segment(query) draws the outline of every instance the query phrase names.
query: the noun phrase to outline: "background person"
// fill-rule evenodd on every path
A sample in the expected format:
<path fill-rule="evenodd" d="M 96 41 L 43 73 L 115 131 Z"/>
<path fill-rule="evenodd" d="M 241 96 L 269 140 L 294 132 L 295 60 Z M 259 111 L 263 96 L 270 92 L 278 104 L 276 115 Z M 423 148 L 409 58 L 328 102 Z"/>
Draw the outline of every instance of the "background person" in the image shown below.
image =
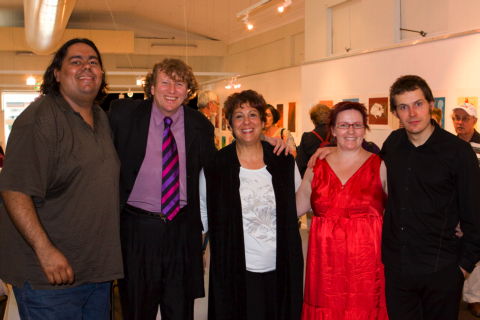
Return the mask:
<path fill-rule="evenodd" d="M 362 144 L 368 126 L 366 109 L 362 104 L 354 102 L 342 102 L 335 105 L 331 113 L 330 127 L 332 134 L 337 139 L 337 148 L 324 159 L 318 161 L 313 169 L 308 168 L 296 197 L 298 214 L 301 215 L 312 208 L 314 213 L 309 238 L 302 319 L 388 319 L 386 310 L 384 290 L 384 271 L 381 259 L 381 235 L 386 185 L 385 169 L 380 157 L 363 149 Z"/>
<path fill-rule="evenodd" d="M 226 115 L 236 141 L 218 152 L 213 163 L 205 171 L 207 187 L 208 218 L 211 250 L 209 297 L 209 319 L 267 320 L 284 319 L 294 320 L 300 318 L 302 299 L 303 261 L 300 235 L 297 226 L 297 218 L 295 204 L 295 180 L 301 181 L 292 156 L 274 155 L 272 146 L 261 141 L 262 130 L 265 123 L 265 102 L 262 96 L 251 90 L 232 94 L 225 102 Z"/>
<path fill-rule="evenodd" d="M 302 135 L 300 144 L 297 151 L 296 163 L 297 163 L 301 176 L 303 177 L 306 169 L 308 161 L 318 148 L 330 145 L 330 130 L 328 125 L 329 121 L 330 111 L 331 111 L 329 107 L 323 104 L 316 104 L 309 111 L 311 121 L 313 122 L 315 128 L 310 132 L 304 132 Z"/>
<path fill-rule="evenodd" d="M 297 152 L 296 147 L 294 139 L 289 130 L 285 128 L 281 128 L 276 125 L 280 119 L 280 113 L 271 105 L 267 104 L 265 113 L 266 117 L 264 131 L 265 136 L 270 137 L 277 138 L 281 138 L 286 144 L 290 153 L 296 158 Z"/>
<path fill-rule="evenodd" d="M 480 143 L 480 134 L 474 129 L 477 122 L 477 115 L 475 107 L 467 102 L 458 106 L 453 109 L 452 118 L 453 124 L 458 137 L 469 143 Z M 480 267 L 476 266 L 470 275 L 465 281 L 463 291 L 463 299 L 468 305 L 470 311 L 475 317 L 480 317 Z"/>

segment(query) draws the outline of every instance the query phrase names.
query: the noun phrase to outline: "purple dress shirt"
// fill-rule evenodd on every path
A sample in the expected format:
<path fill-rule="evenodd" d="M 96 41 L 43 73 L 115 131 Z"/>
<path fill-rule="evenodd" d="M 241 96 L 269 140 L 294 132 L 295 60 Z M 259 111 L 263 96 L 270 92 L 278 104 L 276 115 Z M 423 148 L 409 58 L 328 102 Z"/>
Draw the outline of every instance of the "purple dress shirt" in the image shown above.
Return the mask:
<path fill-rule="evenodd" d="M 161 213 L 162 159 L 162 138 L 164 127 L 164 119 L 165 117 L 157 106 L 155 102 L 153 102 L 149 127 L 146 151 L 144 159 L 137 177 L 132 191 L 127 202 L 130 205 L 148 211 L 157 213 Z M 186 181 L 186 156 L 185 139 L 184 108 L 182 105 L 172 117 L 172 121 L 171 129 L 177 145 L 180 164 L 180 207 L 187 206 Z"/>

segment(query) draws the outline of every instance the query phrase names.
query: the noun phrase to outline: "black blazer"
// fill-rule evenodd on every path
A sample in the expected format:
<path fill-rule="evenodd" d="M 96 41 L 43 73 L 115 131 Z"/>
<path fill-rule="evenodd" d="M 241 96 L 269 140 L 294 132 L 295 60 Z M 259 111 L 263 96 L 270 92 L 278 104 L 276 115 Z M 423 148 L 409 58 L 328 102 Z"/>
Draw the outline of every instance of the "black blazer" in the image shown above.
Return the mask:
<path fill-rule="evenodd" d="M 201 169 L 210 161 L 216 151 L 214 140 L 214 129 L 211 123 L 199 112 L 183 105 L 184 111 L 187 188 L 187 208 L 185 220 L 188 225 L 190 237 L 188 243 L 189 252 L 187 256 L 191 258 L 187 267 L 187 285 L 193 298 L 204 296 L 203 275 L 203 264 L 201 247 L 202 239 L 202 225 L 200 216 L 199 193 L 199 174 Z M 152 100 L 140 100 L 123 99 L 112 101 L 109 116 L 114 142 L 121 164 L 120 179 L 120 196 L 121 208 L 125 205 L 132 190 L 144 158 L 146 150 L 152 104 Z"/>

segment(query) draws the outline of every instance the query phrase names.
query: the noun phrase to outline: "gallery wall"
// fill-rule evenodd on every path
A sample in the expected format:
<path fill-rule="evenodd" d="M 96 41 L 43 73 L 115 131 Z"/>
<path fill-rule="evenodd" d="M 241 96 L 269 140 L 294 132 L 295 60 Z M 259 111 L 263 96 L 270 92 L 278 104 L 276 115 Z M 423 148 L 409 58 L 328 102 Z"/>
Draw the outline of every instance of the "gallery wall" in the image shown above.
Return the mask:
<path fill-rule="evenodd" d="M 435 97 L 445 97 L 445 128 L 449 131 L 454 132 L 453 125 L 450 117 L 453 107 L 458 104 L 458 97 L 478 97 L 480 93 L 480 60 L 478 56 L 480 49 L 480 33 L 472 34 L 396 48 L 332 60 L 323 61 L 303 66 L 301 74 L 303 111 L 297 116 L 300 130 L 311 130 L 310 120 L 304 116 L 308 106 L 320 100 L 332 100 L 336 102 L 346 98 L 359 98 L 362 103 L 368 104 L 368 99 L 378 97 L 388 97 L 389 86 L 401 75 L 410 74 L 416 74 L 426 79 L 432 89 Z M 390 114 L 388 126 L 373 126 L 368 138 L 381 145 L 391 130 L 398 128 L 398 123 Z"/>
<path fill-rule="evenodd" d="M 445 129 L 454 133 L 451 117 L 452 108 L 458 104 L 459 97 L 478 97 L 480 93 L 480 60 L 478 56 L 480 49 L 480 33 L 470 33 L 463 35 L 453 35 L 444 39 L 428 40 L 415 44 L 408 45 L 335 59 L 320 61 L 314 63 L 262 74 L 238 78 L 243 87 L 237 90 L 253 89 L 263 94 L 266 100 L 273 105 L 284 104 L 284 116 L 288 121 L 288 102 L 296 102 L 295 124 L 296 128 L 293 134 L 298 144 L 302 133 L 314 129 L 307 113 L 310 107 L 321 100 L 331 100 L 335 103 L 345 99 L 357 98 L 368 106 L 369 98 L 388 97 L 389 87 L 399 76 L 407 74 L 417 74 L 428 81 L 436 97 L 445 97 Z M 372 125 L 367 138 L 380 146 L 391 131 L 399 127 L 398 120 L 388 111 L 388 125 Z M 234 91 L 225 89 L 226 81 L 208 84 L 204 89 L 211 89 L 219 94 L 221 102 Z"/>

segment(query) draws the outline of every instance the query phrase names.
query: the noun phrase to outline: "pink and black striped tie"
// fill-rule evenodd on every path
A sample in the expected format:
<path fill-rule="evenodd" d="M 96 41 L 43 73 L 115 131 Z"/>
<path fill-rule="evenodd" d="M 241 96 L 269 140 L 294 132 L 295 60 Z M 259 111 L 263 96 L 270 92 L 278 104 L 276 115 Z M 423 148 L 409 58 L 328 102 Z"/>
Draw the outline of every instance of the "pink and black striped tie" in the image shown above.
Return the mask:
<path fill-rule="evenodd" d="M 176 142 L 171 130 L 172 119 L 169 117 L 164 117 L 164 127 L 162 149 L 162 196 L 161 201 L 162 213 L 168 220 L 172 220 L 180 210 L 179 167 L 179 160 Z"/>

